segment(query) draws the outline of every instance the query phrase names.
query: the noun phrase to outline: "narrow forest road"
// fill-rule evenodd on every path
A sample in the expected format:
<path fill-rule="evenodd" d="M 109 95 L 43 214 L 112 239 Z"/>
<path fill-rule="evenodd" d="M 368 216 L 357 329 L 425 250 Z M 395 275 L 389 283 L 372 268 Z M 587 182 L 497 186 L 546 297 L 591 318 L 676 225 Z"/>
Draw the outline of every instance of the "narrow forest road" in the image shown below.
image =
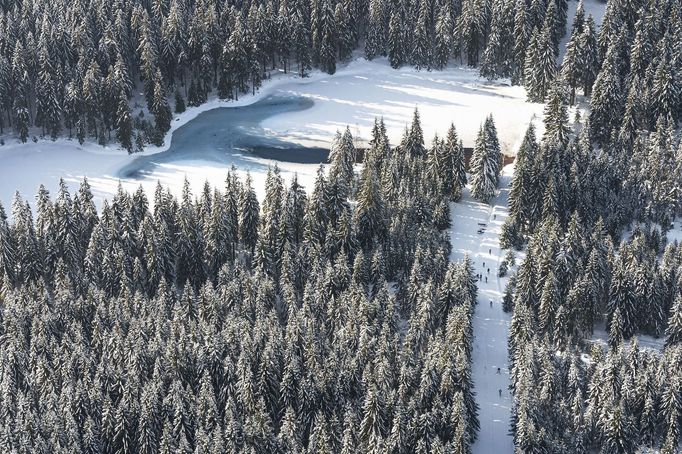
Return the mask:
<path fill-rule="evenodd" d="M 451 260 L 461 260 L 467 253 L 473 263 L 475 271 L 483 276 L 478 283 L 478 300 L 473 321 L 474 343 L 472 373 L 479 409 L 480 429 L 477 440 L 473 447 L 473 453 L 498 454 L 512 453 L 514 448 L 509 425 L 510 421 L 512 398 L 508 389 L 509 381 L 507 342 L 511 314 L 504 313 L 502 309 L 502 298 L 507 278 L 497 278 L 498 267 L 504 257 L 498 243 L 502 225 L 508 214 L 507 201 L 513 166 L 506 166 L 500 178 L 500 194 L 487 205 L 472 199 L 467 188 L 461 201 L 451 205 L 452 226 L 450 233 L 452 248 Z"/>

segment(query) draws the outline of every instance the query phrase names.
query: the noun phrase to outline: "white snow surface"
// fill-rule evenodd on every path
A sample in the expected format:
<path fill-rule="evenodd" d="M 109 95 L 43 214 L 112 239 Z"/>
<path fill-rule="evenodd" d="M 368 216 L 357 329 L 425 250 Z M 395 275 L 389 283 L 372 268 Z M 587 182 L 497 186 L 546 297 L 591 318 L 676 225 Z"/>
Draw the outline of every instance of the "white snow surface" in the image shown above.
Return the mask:
<path fill-rule="evenodd" d="M 414 109 L 419 110 L 427 146 L 436 132 L 443 136 L 452 122 L 466 146 L 472 146 L 479 126 L 489 114 L 493 113 L 503 151 L 511 154 L 516 150 L 531 119 L 535 117 L 541 135 L 543 105 L 527 103 L 525 90 L 506 81 L 491 82 L 478 77 L 476 69 L 451 67 L 441 71 L 417 71 L 411 68 L 392 69 L 384 58 L 369 62 L 358 57 L 331 76 L 315 70 L 308 78 L 299 78 L 290 74 L 276 74 L 254 95 L 245 95 L 237 101 L 222 101 L 215 99 L 175 116 L 163 147 L 148 147 L 144 154 L 149 155 L 165 150 L 170 142 L 172 132 L 202 112 L 219 107 L 245 106 L 271 94 L 307 96 L 315 101 L 311 109 L 272 116 L 261 124 L 268 132 L 302 144 L 329 144 L 336 131 L 349 126 L 353 135 L 362 141 L 369 138 L 374 118 L 383 116 L 392 144 L 398 143 L 406 126 L 410 124 Z M 142 179 L 120 179 L 117 172 L 138 155 L 128 156 L 126 152 L 114 146 L 103 147 L 87 141 L 82 147 L 75 140 L 59 139 L 55 141 L 43 140 L 22 144 L 14 137 L 4 137 L 6 145 L 0 147 L 0 201 L 8 208 L 17 189 L 27 199 L 32 200 L 40 183 L 53 193 L 57 189 L 59 179 L 63 177 L 73 192 L 83 177 L 87 176 L 98 204 L 115 193 L 119 182 L 128 190 L 135 190 L 140 183 L 151 196 L 157 180 L 178 194 L 186 177 L 196 194 L 205 181 L 221 187 L 227 170 L 233 163 L 238 164 L 238 171 L 242 176 L 251 169 L 256 191 L 262 197 L 264 179 L 263 164 L 272 164 L 276 162 L 245 155 L 235 156 L 234 162 L 218 163 L 199 160 L 174 162 L 160 166 Z M 311 190 L 318 165 L 279 162 L 283 177 L 288 180 L 297 172 L 300 182 Z"/>
<path fill-rule="evenodd" d="M 511 154 L 532 117 L 542 118 L 543 104 L 526 103 L 526 92 L 523 87 L 510 85 L 509 80 L 489 81 L 478 76 L 478 69 L 453 67 L 440 71 L 418 71 L 407 67 L 396 70 L 390 67 L 385 58 L 368 62 L 360 57 L 332 76 L 311 81 L 295 81 L 280 86 L 277 92 L 308 97 L 316 102 L 310 110 L 277 115 L 264 121 L 263 126 L 276 134 L 297 142 L 312 141 L 328 142 L 335 131 L 349 126 L 353 135 L 363 141 L 368 140 L 375 117 L 383 117 L 387 127 L 390 142 L 394 145 L 399 143 L 406 126 L 410 125 L 415 108 L 419 109 L 425 140 L 428 146 L 435 134 L 444 135 L 452 122 L 465 146 L 473 147 L 479 127 L 490 113 L 494 117 L 503 152 Z"/>
<path fill-rule="evenodd" d="M 502 299 L 505 286 L 508 278 L 497 278 L 498 266 L 505 257 L 499 245 L 499 235 L 503 224 L 508 215 L 507 198 L 514 164 L 504 167 L 500 180 L 499 194 L 488 205 L 472 199 L 468 187 L 460 202 L 451 204 L 452 227 L 450 231 L 452 249 L 451 260 L 461 260 L 467 254 L 473 262 L 476 273 L 482 274 L 483 278 L 478 283 L 478 298 L 473 321 L 474 341 L 472 373 L 479 409 L 480 429 L 477 440 L 473 447 L 473 453 L 513 453 L 513 439 L 510 433 L 510 418 L 513 398 L 509 390 L 509 377 L 507 343 L 511 315 L 502 311 Z M 481 227 L 485 229 L 481 234 L 477 233 Z"/>

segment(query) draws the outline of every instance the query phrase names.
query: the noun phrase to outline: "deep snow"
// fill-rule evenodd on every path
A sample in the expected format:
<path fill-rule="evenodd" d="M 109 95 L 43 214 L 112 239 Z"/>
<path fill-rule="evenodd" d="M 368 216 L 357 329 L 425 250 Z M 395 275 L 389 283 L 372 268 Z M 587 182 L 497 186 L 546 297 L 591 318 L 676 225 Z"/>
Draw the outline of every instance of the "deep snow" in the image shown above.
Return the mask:
<path fill-rule="evenodd" d="M 501 173 L 499 194 L 488 205 L 472 199 L 468 187 L 460 202 L 451 204 L 452 227 L 450 231 L 452 249 L 451 260 L 460 260 L 468 254 L 474 265 L 475 271 L 484 277 L 478 282 L 478 298 L 473 321 L 474 341 L 472 374 L 479 407 L 480 431 L 473 449 L 473 453 L 513 453 L 513 439 L 510 435 L 510 421 L 512 397 L 509 391 L 509 377 L 507 347 L 507 339 L 511 315 L 502 311 L 502 298 L 507 278 L 497 278 L 498 266 L 505 256 L 499 245 L 499 235 L 503 224 L 508 215 L 507 201 L 513 166 L 508 164 Z M 476 233 L 481 228 L 486 229 L 480 234 Z M 499 366 L 501 374 L 496 374 Z"/>

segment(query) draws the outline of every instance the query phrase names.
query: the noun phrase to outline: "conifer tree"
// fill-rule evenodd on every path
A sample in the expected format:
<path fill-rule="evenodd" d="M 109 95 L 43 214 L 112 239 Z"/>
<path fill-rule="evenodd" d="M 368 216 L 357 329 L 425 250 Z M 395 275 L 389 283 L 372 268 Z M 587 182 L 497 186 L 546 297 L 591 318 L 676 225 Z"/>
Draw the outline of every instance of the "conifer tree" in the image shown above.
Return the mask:
<path fill-rule="evenodd" d="M 336 71 L 336 59 L 337 39 L 334 21 L 334 17 L 332 7 L 329 0 L 322 0 L 320 21 L 321 23 L 321 38 L 319 56 L 320 68 L 329 74 L 334 74 Z"/>
<path fill-rule="evenodd" d="M 433 53 L 433 64 L 436 69 L 442 69 L 446 67 L 451 56 L 454 47 L 453 42 L 454 28 L 451 7 L 451 3 L 446 2 L 438 9 L 438 15 L 435 27 L 435 41 Z"/>
<path fill-rule="evenodd" d="M 375 240 L 382 240 L 386 232 L 386 222 L 382 197 L 380 191 L 379 180 L 375 170 L 371 168 L 362 182 L 358 195 L 358 201 L 354 216 L 354 223 L 356 227 L 358 240 L 362 247 L 367 250 L 373 245 Z"/>
<path fill-rule="evenodd" d="M 157 131 L 163 136 L 170 128 L 171 118 L 171 111 L 166 98 L 162 85 L 162 79 L 160 71 L 158 69 L 154 79 L 154 90 L 152 106 L 151 110 L 155 117 Z"/>
<path fill-rule="evenodd" d="M 117 130 L 116 136 L 122 147 L 128 151 L 128 153 L 132 153 L 133 147 L 132 138 L 133 128 L 129 105 L 128 104 L 128 100 L 122 90 L 119 97 L 117 112 L 117 118 L 116 122 Z"/>
<path fill-rule="evenodd" d="M 526 0 L 517 0 L 515 5 L 514 24 L 513 34 L 514 40 L 512 51 L 513 55 L 512 66 L 512 84 L 519 84 L 524 83 L 526 58 L 527 58 L 527 50 L 531 37 L 531 28 L 529 27 L 527 13 Z"/>
<path fill-rule="evenodd" d="M 344 61 L 349 59 L 355 46 L 355 40 L 353 34 L 353 28 L 354 24 L 351 22 L 351 18 L 343 3 L 337 3 L 335 13 L 335 26 L 337 30 L 338 38 L 339 60 Z"/>
<path fill-rule="evenodd" d="M 589 15 L 583 31 L 579 39 L 578 45 L 579 51 L 578 61 L 581 69 L 580 79 L 585 96 L 590 96 L 599 71 L 599 59 L 594 19 Z"/>
<path fill-rule="evenodd" d="M 386 21 L 385 17 L 386 13 L 383 0 L 370 0 L 369 4 L 367 34 L 364 50 L 366 59 L 371 60 L 378 56 L 386 54 Z"/>
<path fill-rule="evenodd" d="M 496 131 L 492 117 L 493 116 L 489 116 L 479 130 L 474 150 L 471 161 L 471 177 L 472 195 L 479 200 L 487 203 L 495 194 L 497 187 L 501 165 L 502 158 Z"/>
<path fill-rule="evenodd" d="M 259 223 L 259 206 L 250 175 L 247 175 L 244 187 L 240 192 L 239 197 L 239 238 L 241 243 L 247 251 L 253 252 L 257 239 L 257 227 Z"/>
<path fill-rule="evenodd" d="M 410 55 L 410 63 L 417 69 L 430 69 L 431 65 L 431 43 L 429 37 L 430 33 L 429 26 L 429 4 L 424 0 L 419 1 L 419 11 L 416 23 L 412 35 L 412 40 L 413 46 Z"/>
<path fill-rule="evenodd" d="M 594 84 L 594 92 L 591 99 L 591 108 L 590 117 L 591 137 L 600 144 L 604 145 L 610 141 L 611 134 L 620 118 L 624 102 L 620 77 L 618 73 L 617 51 L 616 46 L 611 46 L 605 60 L 601 70 Z"/>
<path fill-rule="evenodd" d="M 512 75 L 513 53 L 513 49 L 508 44 L 512 39 L 513 24 L 511 20 L 514 14 L 511 9 L 512 3 L 506 0 L 499 0 L 493 3 L 493 10 L 491 28 L 480 69 L 481 75 L 490 79 L 508 77 Z"/>
<path fill-rule="evenodd" d="M 295 57 L 298 63 L 298 72 L 301 77 L 305 77 L 311 66 L 310 40 L 310 36 L 301 12 L 299 11 L 294 15 L 293 24 L 293 33 L 294 51 Z"/>
<path fill-rule="evenodd" d="M 398 69 L 404 62 L 405 57 L 404 52 L 402 23 L 402 19 L 400 13 L 396 7 L 391 13 L 388 35 L 388 57 L 391 67 Z"/>
<path fill-rule="evenodd" d="M 666 347 L 678 345 L 682 342 L 682 297 L 677 297 L 671 309 L 671 313 L 668 321 L 668 325 L 666 331 Z"/>
<path fill-rule="evenodd" d="M 542 30 L 536 30 L 529 46 L 529 50 L 526 55 L 524 74 L 524 84 L 528 93 L 528 100 L 532 102 L 541 102 L 545 100 L 551 83 L 555 77 L 556 69 L 555 58 L 550 27 L 547 23 Z"/>

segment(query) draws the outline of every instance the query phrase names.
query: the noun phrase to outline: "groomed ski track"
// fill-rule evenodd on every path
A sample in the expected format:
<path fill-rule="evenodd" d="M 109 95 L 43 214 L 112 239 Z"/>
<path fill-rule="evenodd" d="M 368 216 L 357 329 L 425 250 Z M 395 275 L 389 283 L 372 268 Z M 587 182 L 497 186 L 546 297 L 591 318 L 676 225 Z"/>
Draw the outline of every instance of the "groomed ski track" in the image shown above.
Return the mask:
<path fill-rule="evenodd" d="M 478 296 L 473 323 L 474 341 L 472 373 L 479 408 L 480 429 L 477 440 L 473 446 L 473 454 L 501 454 L 512 453 L 514 448 L 509 426 L 512 400 L 509 390 L 509 379 L 507 341 L 511 315 L 502 311 L 502 297 L 507 278 L 497 278 L 498 268 L 504 256 L 499 245 L 499 235 L 504 221 L 508 215 L 507 201 L 513 166 L 506 166 L 500 178 L 500 189 L 497 197 L 488 204 L 481 203 L 473 199 L 467 186 L 461 201 L 451 205 L 452 227 L 450 231 L 450 238 L 453 248 L 450 260 L 461 260 L 468 254 L 474 266 L 475 272 L 481 274 L 482 278 L 478 283 Z"/>

